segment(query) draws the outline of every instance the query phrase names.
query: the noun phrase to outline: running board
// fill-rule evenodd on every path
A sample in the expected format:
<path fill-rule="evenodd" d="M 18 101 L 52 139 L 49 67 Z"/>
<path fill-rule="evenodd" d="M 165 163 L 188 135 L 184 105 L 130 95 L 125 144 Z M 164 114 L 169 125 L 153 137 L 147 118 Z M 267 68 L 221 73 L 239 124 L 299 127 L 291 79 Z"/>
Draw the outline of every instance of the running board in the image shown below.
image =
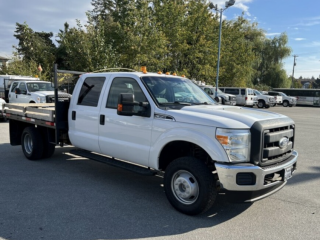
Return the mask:
<path fill-rule="evenodd" d="M 113 158 L 107 157 L 100 155 L 96 154 L 86 150 L 77 149 L 75 150 L 71 150 L 70 153 L 76 155 L 100 162 L 108 164 L 112 166 L 117 167 L 134 172 L 143 175 L 149 176 L 153 176 L 157 174 L 158 172 L 154 170 L 152 170 L 148 168 L 142 167 L 128 163 L 124 162 L 125 161 L 116 160 Z"/>

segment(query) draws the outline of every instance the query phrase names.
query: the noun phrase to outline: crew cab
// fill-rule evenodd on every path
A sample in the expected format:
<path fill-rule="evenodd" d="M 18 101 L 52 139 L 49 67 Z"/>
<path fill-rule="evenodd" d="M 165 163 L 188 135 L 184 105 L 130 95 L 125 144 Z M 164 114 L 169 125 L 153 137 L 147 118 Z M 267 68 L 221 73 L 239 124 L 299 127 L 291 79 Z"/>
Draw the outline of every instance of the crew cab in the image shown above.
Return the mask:
<path fill-rule="evenodd" d="M 10 104 L 11 103 L 43 103 L 54 102 L 54 89 L 51 83 L 52 82 L 42 81 L 13 81 L 10 88 L 8 96 Z M 72 95 L 62 92 L 58 92 L 58 98 L 64 98 L 68 99 Z"/>
<path fill-rule="evenodd" d="M 222 105 L 218 104 L 190 80 L 184 77 L 155 73 L 148 73 L 144 70 L 140 72 L 83 73 L 75 85 L 72 97 L 68 100 L 59 100 L 55 97 L 55 103 L 25 104 L 6 104 L 6 116 L 10 121 L 10 145 L 21 145 L 25 157 L 30 160 L 37 160 L 49 157 L 54 153 L 55 145 L 71 144 L 76 147 L 72 152 L 73 154 L 147 175 L 163 175 L 164 190 L 171 205 L 180 212 L 191 215 L 202 213 L 212 207 L 219 192 L 237 196 L 244 201 L 255 201 L 273 194 L 285 185 L 296 169 L 298 154 L 294 149 L 295 137 L 295 122 L 288 117 L 277 113 L 250 108 Z M 55 65 L 55 86 L 57 86 L 57 75 L 59 71 Z M 78 72 L 69 71 L 72 75 Z"/>

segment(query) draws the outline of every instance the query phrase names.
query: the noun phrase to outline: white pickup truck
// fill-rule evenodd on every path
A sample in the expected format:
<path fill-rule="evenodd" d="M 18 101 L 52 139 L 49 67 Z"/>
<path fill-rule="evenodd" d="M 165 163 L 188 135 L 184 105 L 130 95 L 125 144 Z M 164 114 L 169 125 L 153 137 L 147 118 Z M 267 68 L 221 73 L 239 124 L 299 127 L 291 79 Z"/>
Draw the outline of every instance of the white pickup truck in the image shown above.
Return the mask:
<path fill-rule="evenodd" d="M 24 81 L 18 80 L 20 81 L 13 81 L 10 88 L 8 95 L 9 102 L 12 103 L 47 103 L 54 102 L 54 89 L 51 83 L 51 82 L 36 80 L 38 81 L 29 81 L 31 80 Z M 62 92 L 58 92 L 58 98 L 63 98 L 68 99 L 72 95 Z"/>
<path fill-rule="evenodd" d="M 36 160 L 49 157 L 53 154 L 56 145 L 71 144 L 77 148 L 71 153 L 84 157 L 147 175 L 163 175 L 164 187 L 167 198 L 174 208 L 183 213 L 193 215 L 201 213 L 212 207 L 219 191 L 245 201 L 254 201 L 270 195 L 283 187 L 296 169 L 298 154 L 294 149 L 295 135 L 295 124 L 293 120 L 281 114 L 250 108 L 221 105 L 214 101 L 189 79 L 184 77 L 144 72 L 83 73 L 77 83 L 70 101 L 55 101 L 55 103 L 29 104 L 6 104 L 5 114 L 10 121 L 10 145 L 22 145 L 22 151 L 27 159 Z M 57 72 L 63 73 L 55 67 L 55 81 L 57 86 Z"/>
<path fill-rule="evenodd" d="M 258 103 L 257 104 L 258 108 L 269 108 L 271 106 L 275 106 L 276 101 L 274 97 L 272 96 L 262 94 L 262 93 L 255 89 L 253 89 L 254 94 L 257 98 Z"/>

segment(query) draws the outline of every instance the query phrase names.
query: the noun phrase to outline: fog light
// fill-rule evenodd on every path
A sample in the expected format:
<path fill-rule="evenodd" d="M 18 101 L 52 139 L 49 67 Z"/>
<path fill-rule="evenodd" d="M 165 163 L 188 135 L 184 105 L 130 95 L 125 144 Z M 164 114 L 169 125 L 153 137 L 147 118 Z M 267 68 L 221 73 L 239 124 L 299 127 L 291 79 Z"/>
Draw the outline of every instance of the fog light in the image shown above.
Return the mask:
<path fill-rule="evenodd" d="M 256 183 L 256 178 L 255 174 L 251 173 L 238 173 L 236 176 L 236 183 L 239 185 L 255 185 Z"/>

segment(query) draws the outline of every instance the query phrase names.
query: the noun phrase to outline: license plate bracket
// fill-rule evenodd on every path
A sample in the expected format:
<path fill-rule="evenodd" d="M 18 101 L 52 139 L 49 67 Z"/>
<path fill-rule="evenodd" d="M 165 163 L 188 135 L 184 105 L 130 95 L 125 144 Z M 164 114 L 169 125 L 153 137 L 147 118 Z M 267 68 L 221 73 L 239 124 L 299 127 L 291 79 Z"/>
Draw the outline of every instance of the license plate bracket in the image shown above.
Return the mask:
<path fill-rule="evenodd" d="M 292 177 L 293 167 L 294 166 L 291 166 L 284 169 L 284 177 L 285 181 L 286 181 Z"/>

